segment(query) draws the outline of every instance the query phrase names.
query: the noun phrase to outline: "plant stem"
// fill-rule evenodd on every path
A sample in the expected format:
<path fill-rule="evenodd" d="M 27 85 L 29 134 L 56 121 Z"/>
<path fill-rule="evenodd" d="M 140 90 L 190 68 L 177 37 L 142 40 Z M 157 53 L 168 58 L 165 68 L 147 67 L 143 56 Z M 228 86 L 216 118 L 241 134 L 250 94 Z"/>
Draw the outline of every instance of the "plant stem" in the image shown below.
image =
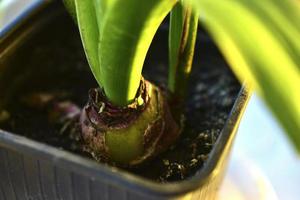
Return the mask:
<path fill-rule="evenodd" d="M 177 106 L 175 106 L 180 108 L 184 98 L 185 98 L 187 86 L 192 66 L 194 54 L 194 50 L 196 41 L 198 24 L 198 17 L 197 13 L 192 13 L 191 7 L 183 7 L 179 2 L 174 8 L 171 13 L 170 25 L 169 38 L 169 73 L 168 86 L 169 90 L 173 93 Z"/>

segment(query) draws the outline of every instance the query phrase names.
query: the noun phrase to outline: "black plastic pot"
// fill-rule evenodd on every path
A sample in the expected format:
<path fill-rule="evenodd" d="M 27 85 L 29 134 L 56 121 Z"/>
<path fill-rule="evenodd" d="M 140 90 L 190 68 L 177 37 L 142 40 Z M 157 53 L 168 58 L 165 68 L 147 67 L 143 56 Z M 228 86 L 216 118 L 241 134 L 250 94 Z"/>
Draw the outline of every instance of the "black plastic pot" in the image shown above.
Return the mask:
<path fill-rule="evenodd" d="M 215 196 L 224 174 L 229 154 L 239 122 L 250 94 L 242 87 L 226 123 L 211 153 L 207 162 L 197 174 L 187 180 L 171 183 L 157 183 L 140 177 L 119 169 L 100 164 L 88 159 L 18 135 L 0 130 L 0 200 L 69 200 L 73 199 L 80 200 L 119 199 L 117 200 L 150 199 L 214 199 Z M 27 12 L 15 22 L 13 26 L 6 30 L 0 41 L 0 75 L 3 68 L 7 67 L 6 61 L 12 59 L 15 49 L 17 49 L 35 29 L 45 26 L 49 20 L 53 20 L 55 13 L 55 5 L 49 5 L 42 3 L 32 7 L 31 12 Z M 5 95 L 0 94 L 1 100 L 5 99 Z"/>

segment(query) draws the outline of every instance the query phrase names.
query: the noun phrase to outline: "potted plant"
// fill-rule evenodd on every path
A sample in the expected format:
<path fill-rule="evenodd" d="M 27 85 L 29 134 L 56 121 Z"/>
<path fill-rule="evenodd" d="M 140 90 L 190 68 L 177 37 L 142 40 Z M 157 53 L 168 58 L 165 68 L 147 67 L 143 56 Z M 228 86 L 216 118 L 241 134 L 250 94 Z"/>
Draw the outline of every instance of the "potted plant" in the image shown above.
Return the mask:
<path fill-rule="evenodd" d="M 171 179 L 176 175 L 182 175 L 184 165 L 178 165 L 165 157 L 169 152 L 162 154 L 159 161 L 148 161 L 171 145 L 178 135 L 181 124 L 180 112 L 186 81 L 186 73 L 182 73 L 190 70 L 192 54 L 194 47 L 198 15 L 190 11 L 192 7 L 205 10 L 205 22 L 223 51 L 233 65 L 247 68 L 246 61 L 261 69 L 268 69 L 275 59 L 268 62 L 260 57 L 265 55 L 267 48 L 261 50 L 262 55 L 253 55 L 244 49 L 253 46 L 244 40 L 244 31 L 227 21 L 241 11 L 246 14 L 237 20 L 246 20 L 250 23 L 269 24 L 266 29 L 263 25 L 260 30 L 276 30 L 291 41 L 295 39 L 293 34 L 298 34 L 297 29 L 281 30 L 276 21 L 264 21 L 261 17 L 276 15 L 284 23 L 288 17 L 277 11 L 279 3 L 272 2 L 262 3 L 229 2 L 219 5 L 205 0 L 183 6 L 177 5 L 172 12 L 170 42 L 170 53 L 171 73 L 169 77 L 169 87 L 173 95 L 166 96 L 167 91 L 145 83 L 140 85 L 141 66 L 156 29 L 164 17 L 177 1 L 153 1 L 146 3 L 138 10 L 136 1 L 125 2 L 117 1 L 101 5 L 100 1 L 87 2 L 79 1 L 68 1 L 69 10 L 76 17 L 89 63 L 98 82 L 104 88 L 102 93 L 97 90 L 90 91 L 90 100 L 81 113 L 67 93 L 59 91 L 50 91 L 54 88 L 68 88 L 67 92 L 74 93 L 96 86 L 91 77 L 79 79 L 78 73 L 84 77 L 85 70 L 81 70 L 84 59 L 79 51 L 70 52 L 81 47 L 72 43 L 71 31 L 59 31 L 57 42 L 48 43 L 55 32 L 43 39 L 24 39 L 24 45 L 18 42 L 18 48 L 13 48 L 15 38 L 30 37 L 35 29 L 35 36 L 44 35 L 49 31 L 46 27 L 58 30 L 67 25 L 65 16 L 56 4 L 49 6 L 22 25 L 23 31 L 14 31 L 1 41 L 6 50 L 3 54 L 3 69 L 1 79 L 1 121 L 10 129 L 18 130 L 18 124 L 24 123 L 19 133 L 28 131 L 27 136 L 47 143 L 65 148 L 92 158 L 127 168 L 135 173 L 141 172 L 133 166 L 146 162 L 141 168 L 149 171 L 156 166 L 167 169 L 163 180 Z M 115 199 L 142 199 L 161 198 L 171 199 L 183 197 L 212 199 L 221 179 L 226 163 L 226 159 L 248 94 L 242 90 L 225 124 L 209 134 L 197 133 L 197 139 L 206 145 L 204 152 L 211 149 L 207 139 L 218 140 L 208 157 L 202 153 L 197 161 L 189 158 L 188 166 L 195 167 L 193 175 L 184 180 L 168 183 L 157 183 L 137 176 L 118 168 L 97 163 L 83 157 L 5 132 L 1 131 L 1 189 L 0 198 L 7 199 L 94 199 L 101 197 Z M 156 101 L 166 105 L 153 106 L 157 113 L 168 113 L 158 116 L 165 121 L 149 127 L 155 129 L 146 134 L 145 125 L 121 133 L 128 137 L 124 138 L 102 123 L 107 119 L 112 122 L 111 114 L 122 111 L 122 115 L 117 115 L 118 119 L 126 117 L 117 127 L 126 128 L 135 123 L 124 124 L 124 122 L 140 119 L 128 113 L 130 109 L 118 109 L 130 104 L 130 108 L 145 112 L 143 105 L 149 101 L 143 91 L 153 91 L 153 96 L 166 100 Z M 296 52 L 298 45 L 291 42 L 286 44 L 283 49 L 279 48 L 282 43 L 275 41 L 269 41 L 284 57 L 290 73 L 294 70 L 293 59 L 299 54 L 286 54 L 285 48 L 290 48 Z M 188 153 L 199 149 L 186 134 L 181 136 L 179 148 L 184 146 L 188 141 Z M 253 82 L 255 76 L 265 92 L 262 82 L 269 81 L 265 77 L 270 74 L 261 70 L 259 74 L 248 71 Z M 79 128 L 82 134 L 79 139 L 73 128 L 78 114 L 80 119 Z M 287 125 L 291 133 L 300 129 L 296 121 Z M 174 136 L 169 140 L 155 134 L 160 131 L 162 135 L 166 130 Z M 221 107 L 216 98 L 208 95 L 202 103 L 215 101 L 217 106 Z M 103 137 L 94 131 L 102 128 L 111 138 Z M 26 61 L 27 55 L 35 55 L 34 61 L 30 61 L 28 65 L 19 63 Z M 148 120 L 140 120 L 147 124 L 156 120 L 151 111 Z M 271 12 L 263 10 L 262 5 L 269 4 L 275 9 Z M 24 120 L 28 113 L 40 113 L 31 120 Z M 85 105 L 87 97 L 83 95 L 76 103 Z M 271 84 L 272 94 L 278 95 L 276 84 Z M 227 13 L 228 17 L 220 16 L 222 9 L 233 12 Z M 299 77 L 297 72 L 289 78 L 299 82 Z M 143 144 L 150 148 L 140 148 L 141 139 L 148 139 Z M 211 109 L 200 114 L 217 114 Z M 51 46 L 52 51 L 43 50 L 44 45 Z M 159 138 L 166 143 L 160 143 L 154 138 Z M 59 80 L 52 77 L 57 75 L 62 76 Z M 75 74 L 72 65 L 79 69 Z M 58 81 L 67 78 L 69 83 Z M 231 40 L 231 36 L 234 36 L 240 40 Z M 11 81 L 10 87 L 3 84 Z M 221 133 L 218 139 L 213 134 Z M 45 140 L 46 135 L 54 140 Z M 294 12 L 290 12 L 291 16 L 298 16 Z M 202 79 L 198 74 L 194 80 Z M 39 47 L 33 49 L 33 42 Z M 294 107 L 293 101 L 287 107 Z M 261 46 L 262 41 L 254 40 Z M 73 144 L 66 147 L 64 142 Z M 226 101 L 221 101 L 221 105 L 226 105 Z M 168 109 L 167 104 L 176 110 Z M 287 84 L 288 89 L 295 86 Z M 163 33 L 158 37 L 166 38 Z M 286 6 L 281 9 L 293 9 Z M 55 25 L 54 21 L 63 21 Z M 64 54 L 60 49 L 68 50 Z M 199 91 L 204 86 L 198 85 Z M 54 122 L 49 127 L 49 120 Z M 256 12 L 251 12 L 256 9 L 262 9 Z M 48 64 L 44 62 L 48 56 Z M 105 117 L 97 116 L 105 113 Z M 226 51 L 229 46 L 232 51 Z M 59 67 L 54 68 L 59 61 Z M 137 96 L 136 91 L 142 91 Z M 296 111 L 294 117 L 300 114 Z M 144 137 L 134 137 L 140 134 Z M 163 47 L 159 46 L 154 52 Z M 15 60 L 11 59 L 12 52 Z M 210 76 L 209 72 L 204 78 Z M 168 123 L 172 125 L 161 126 Z M 18 113 L 22 119 L 18 119 Z"/>

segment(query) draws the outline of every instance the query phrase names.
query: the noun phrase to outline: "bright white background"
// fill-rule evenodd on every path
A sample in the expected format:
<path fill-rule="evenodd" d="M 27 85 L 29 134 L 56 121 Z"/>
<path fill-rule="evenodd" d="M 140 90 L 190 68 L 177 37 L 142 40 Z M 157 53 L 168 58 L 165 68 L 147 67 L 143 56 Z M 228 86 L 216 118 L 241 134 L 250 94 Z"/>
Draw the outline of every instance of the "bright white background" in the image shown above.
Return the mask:
<path fill-rule="evenodd" d="M 228 173 L 223 186 L 221 194 L 223 199 L 233 200 L 234 199 L 245 199 L 249 200 L 258 199 L 277 199 L 273 196 L 273 191 L 279 200 L 300 200 L 300 157 L 293 149 L 280 126 L 260 98 L 255 93 L 251 99 L 241 122 L 233 150 Z M 235 193 L 235 188 L 247 194 L 247 198 L 233 198 L 230 194 Z M 250 196 L 255 192 L 257 196 Z M 233 186 L 229 184 L 233 181 Z"/>
<path fill-rule="evenodd" d="M 300 156 L 295 153 L 292 148 L 283 131 L 259 97 L 254 94 L 251 99 L 247 108 L 239 129 L 233 150 L 232 157 L 229 164 L 229 169 L 219 195 L 219 199 L 224 200 L 247 199 L 251 200 L 255 199 L 274 200 L 272 199 L 293 200 L 300 200 Z M 27 9 L 29 4 L 41 0 L 0 0 L 0 31 L 16 17 L 23 10 Z"/>
<path fill-rule="evenodd" d="M 32 3 L 42 1 L 40 0 L 0 0 L 0 28 L 2 29 L 5 25 L 10 23 L 15 17 L 19 15 L 20 12 L 26 10 L 30 5 Z"/>

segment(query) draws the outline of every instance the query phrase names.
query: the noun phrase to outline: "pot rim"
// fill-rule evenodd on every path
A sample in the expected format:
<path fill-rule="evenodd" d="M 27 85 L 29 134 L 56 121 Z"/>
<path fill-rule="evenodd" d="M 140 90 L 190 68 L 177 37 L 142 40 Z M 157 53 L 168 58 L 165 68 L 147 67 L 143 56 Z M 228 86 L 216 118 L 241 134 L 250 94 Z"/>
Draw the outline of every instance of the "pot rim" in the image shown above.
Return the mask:
<path fill-rule="evenodd" d="M 11 21 L 11 22 L 3 26 L 0 30 L 0 41 L 4 39 L 8 35 L 18 27 L 18 23 L 19 24 L 31 17 L 32 14 L 37 10 L 47 5 L 47 3 L 43 1 L 37 0 L 39 1 L 34 1 L 27 6 L 29 7 L 27 7 L 19 13 L 17 13 Z M 9 11 L 11 6 L 9 4 L 5 9 Z"/>
<path fill-rule="evenodd" d="M 229 143 L 234 139 L 238 125 L 250 97 L 250 94 L 245 84 L 243 84 L 227 120 L 210 154 L 208 159 L 195 175 L 185 180 L 167 183 L 159 183 L 133 174 L 124 170 L 114 167 L 105 165 L 73 153 L 65 151 L 49 145 L 41 143 L 37 141 L 5 131 L 0 129 L 0 146 L 8 148 L 14 151 L 52 161 L 53 165 L 71 170 L 95 179 L 101 180 L 115 186 L 121 185 L 126 188 L 139 192 L 153 195 L 168 196 L 180 195 L 196 189 L 205 183 L 209 179 L 217 175 L 217 173 L 215 169 L 219 162 L 219 159 L 226 148 L 230 148 Z M 21 31 L 19 30 L 31 19 L 41 14 L 46 9 L 56 4 L 45 1 L 38 1 L 32 5 L 22 13 L 10 24 L 0 31 L 0 47 L 4 45 L 8 45 L 6 41 L 8 37 L 17 37 Z M 0 57 L 1 57 L 4 52 L 0 52 Z"/>

